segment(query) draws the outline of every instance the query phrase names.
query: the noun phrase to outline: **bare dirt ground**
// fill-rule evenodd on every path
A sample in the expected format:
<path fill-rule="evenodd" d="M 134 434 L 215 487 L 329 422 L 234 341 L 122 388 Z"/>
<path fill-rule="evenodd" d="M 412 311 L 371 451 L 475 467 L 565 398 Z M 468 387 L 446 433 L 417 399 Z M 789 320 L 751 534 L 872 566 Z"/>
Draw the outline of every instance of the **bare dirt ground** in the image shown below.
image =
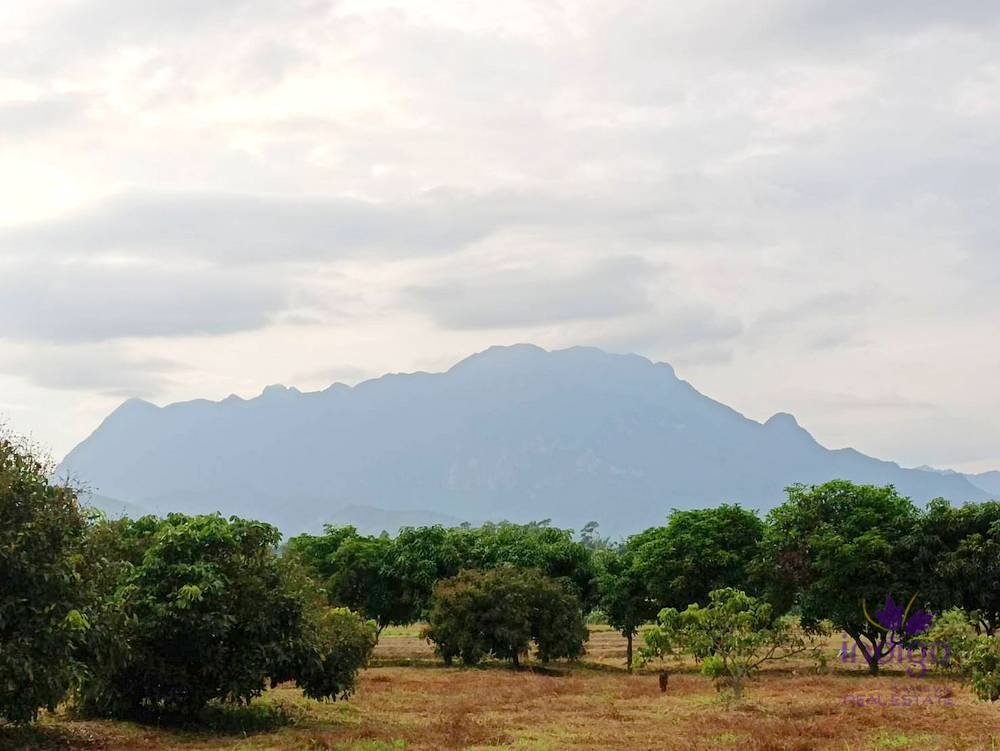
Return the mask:
<path fill-rule="evenodd" d="M 966 691 L 933 674 L 914 680 L 895 670 L 873 679 L 858 666 L 844 665 L 832 658 L 828 674 L 818 674 L 814 664 L 803 661 L 767 671 L 750 684 L 746 700 L 738 704 L 725 701 L 691 665 L 672 673 L 667 693 L 660 693 L 655 670 L 629 675 L 622 670 L 625 646 L 622 637 L 602 627 L 595 627 L 584 661 L 516 672 L 499 665 L 470 669 L 443 667 L 415 627 L 386 631 L 377 650 L 375 664 L 362 674 L 357 694 L 349 701 L 323 704 L 307 700 L 291 685 L 273 690 L 248 709 L 222 713 L 227 721 L 209 728 L 159 728 L 120 722 L 75 720 L 63 714 L 45 717 L 38 728 L 24 731 L 0 730 L 1 749 L 274 749 L 417 750 L 497 748 L 536 751 L 555 749 L 652 749 L 694 751 L 702 749 L 810 750 L 965 749 L 1000 751 L 1000 707 L 979 703 Z M 831 658 L 840 645 L 829 643 Z"/>

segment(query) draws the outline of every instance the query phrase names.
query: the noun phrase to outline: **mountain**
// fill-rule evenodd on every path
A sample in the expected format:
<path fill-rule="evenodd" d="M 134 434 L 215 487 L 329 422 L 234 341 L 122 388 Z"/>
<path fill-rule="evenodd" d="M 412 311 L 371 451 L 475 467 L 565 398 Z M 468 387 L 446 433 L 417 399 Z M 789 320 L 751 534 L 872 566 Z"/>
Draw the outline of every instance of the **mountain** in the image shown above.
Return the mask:
<path fill-rule="evenodd" d="M 254 399 L 199 400 L 158 407 L 141 400 L 127 400 L 65 458 L 58 471 L 107 496 L 124 499 L 159 513 L 219 511 L 272 521 L 288 533 L 317 528 L 347 506 L 439 514 L 470 521 L 505 518 L 518 521 L 551 518 L 555 524 L 578 528 L 594 518 L 606 534 L 622 535 L 662 522 L 670 510 L 735 501 L 765 511 L 783 500 L 785 485 L 844 478 L 867 483 L 890 483 L 920 503 L 940 495 L 957 501 L 982 500 L 988 495 L 963 477 L 905 468 L 847 449 L 830 450 L 822 446 L 788 414 L 780 413 L 761 424 L 700 393 L 664 363 L 582 347 L 550 352 L 531 345 L 492 348 L 463 360 L 444 373 L 392 374 L 351 387 L 338 383 L 318 393 L 271 385 Z"/>
<path fill-rule="evenodd" d="M 973 485 L 981 490 L 992 498 L 1000 498 L 1000 471 L 991 471 L 975 474 L 962 474 L 950 469 L 938 469 L 924 465 L 916 469 L 934 472 L 942 475 L 963 477 Z"/>

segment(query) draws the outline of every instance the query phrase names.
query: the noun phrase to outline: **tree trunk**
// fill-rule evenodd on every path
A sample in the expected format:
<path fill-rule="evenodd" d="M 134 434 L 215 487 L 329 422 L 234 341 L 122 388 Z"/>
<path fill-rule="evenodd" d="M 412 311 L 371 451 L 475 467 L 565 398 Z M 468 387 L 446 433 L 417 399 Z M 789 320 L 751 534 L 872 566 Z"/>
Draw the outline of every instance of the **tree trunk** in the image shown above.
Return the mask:
<path fill-rule="evenodd" d="M 869 674 L 876 677 L 879 673 L 879 650 L 876 648 L 868 661 Z"/>
<path fill-rule="evenodd" d="M 513 655 L 512 660 L 514 669 L 518 669 L 520 667 L 519 656 L 516 652 Z"/>
<path fill-rule="evenodd" d="M 627 665 L 626 666 L 628 674 L 633 672 L 633 634 L 630 632 L 626 634 L 627 641 L 626 660 Z"/>
<path fill-rule="evenodd" d="M 742 699 L 743 691 L 743 687 L 742 678 L 739 676 L 733 676 L 731 686 L 733 693 L 734 699 L 738 701 Z"/>

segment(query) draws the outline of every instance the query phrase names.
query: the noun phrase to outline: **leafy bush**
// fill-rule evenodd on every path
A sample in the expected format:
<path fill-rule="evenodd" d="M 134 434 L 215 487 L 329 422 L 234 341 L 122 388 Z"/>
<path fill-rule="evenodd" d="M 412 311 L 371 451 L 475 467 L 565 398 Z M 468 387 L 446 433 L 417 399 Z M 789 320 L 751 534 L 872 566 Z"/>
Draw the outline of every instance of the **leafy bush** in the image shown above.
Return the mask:
<path fill-rule="evenodd" d="M 994 637 L 981 636 L 975 640 L 967 656 L 967 663 L 969 668 L 971 685 L 973 692 L 980 700 L 994 702 L 1000 699 L 1000 638 Z"/>
<path fill-rule="evenodd" d="M 112 541 L 107 528 L 94 531 L 88 569 L 101 596 L 95 615 L 96 635 L 86 646 L 90 669 L 81 691 L 83 709 L 111 715 L 192 715 L 211 700 L 246 704 L 263 691 L 267 680 L 303 679 L 305 691 L 316 698 L 335 698 L 350 693 L 356 671 L 366 663 L 374 641 L 373 630 L 350 613 L 327 613 L 319 592 L 293 562 L 280 559 L 274 550 L 280 535 L 271 525 L 232 518 L 173 514 L 162 520 L 111 523 L 121 535 Z"/>
<path fill-rule="evenodd" d="M 72 655 L 76 645 L 86 632 L 89 623 L 80 612 L 85 601 L 76 564 L 85 522 L 79 511 L 75 494 L 70 488 L 53 485 L 48 480 L 49 466 L 34 456 L 29 448 L 6 435 L 0 435 L 0 717 L 14 723 L 31 722 L 42 708 L 54 709 L 78 676 L 79 665 Z"/>
<path fill-rule="evenodd" d="M 438 652 L 449 665 L 457 656 L 466 665 L 477 664 L 488 656 L 511 661 L 518 667 L 522 656 L 527 655 L 532 641 L 536 644 L 539 659 L 575 658 L 582 655 L 588 634 L 575 593 L 566 584 L 552 580 L 538 571 L 506 567 L 485 571 L 464 571 L 454 578 L 442 581 L 436 586 L 425 636 L 435 643 Z"/>
<path fill-rule="evenodd" d="M 714 679 L 718 690 L 729 689 L 737 700 L 742 697 L 744 685 L 767 661 L 784 659 L 813 649 L 812 637 L 797 631 L 789 618 L 774 618 L 770 605 L 736 589 L 729 588 L 710 592 L 708 606 L 690 605 L 683 613 L 669 607 L 660 612 L 657 625 L 644 632 L 645 647 L 641 652 L 646 659 L 664 658 L 673 654 L 675 649 L 688 653 L 701 661 L 701 673 Z"/>
<path fill-rule="evenodd" d="M 948 676 L 957 678 L 963 681 L 968 681 L 970 668 L 968 659 L 976 640 L 976 631 L 966 612 L 956 607 L 941 614 L 934 619 L 932 631 L 928 638 L 947 646 L 946 652 L 940 656 L 936 655 L 934 661 L 937 670 Z"/>

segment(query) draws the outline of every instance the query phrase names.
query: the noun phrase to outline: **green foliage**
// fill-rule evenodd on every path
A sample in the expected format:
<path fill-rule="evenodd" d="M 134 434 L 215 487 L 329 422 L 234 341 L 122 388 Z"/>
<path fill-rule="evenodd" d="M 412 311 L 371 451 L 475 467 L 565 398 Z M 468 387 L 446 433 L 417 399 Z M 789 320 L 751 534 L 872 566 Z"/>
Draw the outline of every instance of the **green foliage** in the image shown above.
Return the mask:
<path fill-rule="evenodd" d="M 461 557 L 461 567 L 468 569 L 490 569 L 505 566 L 540 570 L 548 577 L 560 580 L 569 585 L 587 609 L 596 604 L 596 570 L 592 550 L 585 544 L 573 539 L 572 531 L 550 527 L 547 522 L 519 525 L 505 522 L 500 524 L 487 524 L 478 528 L 453 530 Z"/>
<path fill-rule="evenodd" d="M 968 654 L 967 660 L 970 671 L 970 681 L 973 692 L 980 700 L 994 702 L 1000 699 L 1000 638 L 982 636 L 976 640 Z"/>
<path fill-rule="evenodd" d="M 979 629 L 991 636 L 1000 629 L 1000 502 L 996 501 L 953 507 L 942 498 L 929 503 L 927 512 L 922 517 L 917 532 L 918 537 L 914 546 L 920 556 L 920 562 L 929 572 L 927 579 L 934 588 L 932 593 L 938 605 L 959 607 L 969 612 Z"/>
<path fill-rule="evenodd" d="M 352 527 L 327 527 L 323 535 L 301 535 L 288 542 L 287 553 L 307 566 L 326 590 L 331 604 L 349 607 L 376 621 L 379 631 L 390 625 L 403 625 L 426 617 L 434 587 L 440 581 L 454 576 L 462 569 L 491 569 L 504 566 L 539 569 L 549 576 L 566 582 L 588 607 L 594 604 L 596 591 L 593 554 L 586 544 L 573 540 L 571 531 L 552 528 L 545 523 L 519 525 L 504 523 L 451 529 L 440 526 L 401 529 L 396 538 L 360 536 Z"/>
<path fill-rule="evenodd" d="M 191 715 L 212 699 L 246 704 L 263 691 L 267 679 L 302 678 L 309 695 L 334 698 L 351 692 L 354 673 L 366 662 L 374 638 L 361 638 L 363 628 L 343 614 L 326 614 L 318 591 L 292 560 L 281 560 L 274 551 L 280 536 L 271 525 L 237 519 L 174 514 L 161 521 L 150 519 L 113 523 L 92 533 L 91 568 L 94 589 L 102 593 L 101 607 L 95 612 L 99 636 L 88 644 L 90 672 L 80 691 L 84 710 L 111 715 Z M 123 533 L 117 544 L 111 538 L 114 529 Z"/>
<path fill-rule="evenodd" d="M 884 603 L 887 594 L 906 603 L 918 590 L 921 580 L 912 533 L 919 521 L 919 512 L 909 499 L 899 495 L 891 486 L 877 487 L 838 480 L 817 486 L 796 485 L 787 489 L 787 502 L 770 512 L 762 546 L 762 572 L 768 581 L 772 601 L 786 608 L 797 605 L 805 628 L 815 627 L 826 618 L 854 639 L 875 675 L 880 661 L 893 647 L 885 631 L 867 620 L 862 606 Z"/>
<path fill-rule="evenodd" d="M 976 640 L 976 632 L 966 613 L 960 609 L 954 608 L 940 614 L 935 618 L 930 632 L 927 637 L 921 637 L 922 642 L 940 642 L 947 646 L 945 655 L 937 656 L 936 669 L 943 674 L 965 681 L 969 678 L 969 669 L 968 657 Z"/>
<path fill-rule="evenodd" d="M 77 567 L 80 543 L 86 527 L 73 490 L 48 482 L 49 466 L 34 456 L 28 446 L 0 434 L 0 718 L 17 724 L 33 721 L 41 708 L 54 709 L 77 678 L 80 665 L 74 658 L 75 647 L 85 636 L 90 624 L 81 611 L 85 603 Z"/>
<path fill-rule="evenodd" d="M 565 584 L 545 576 L 541 571 L 504 567 L 486 571 L 463 571 L 456 577 L 439 582 L 436 587 L 425 636 L 434 643 L 438 652 L 449 665 L 457 657 L 466 665 L 476 665 L 488 656 L 512 661 L 516 667 L 527 653 L 532 641 L 536 644 L 538 657 L 543 660 L 581 657 L 588 634 L 575 593 Z"/>
<path fill-rule="evenodd" d="M 289 672 L 289 677 L 294 679 L 306 696 L 319 700 L 325 699 L 348 698 L 353 692 L 358 669 L 368 663 L 376 643 L 376 630 L 373 622 L 363 620 L 360 616 L 346 608 L 321 608 L 312 611 L 313 622 L 302 636 L 299 648 L 301 654 Z M 278 682 L 278 678 L 272 675 L 272 681 Z"/>
<path fill-rule="evenodd" d="M 758 552 L 764 525 L 757 515 L 736 505 L 722 505 L 714 508 L 672 512 L 665 527 L 651 528 L 629 539 L 628 546 L 635 551 L 636 566 L 642 570 L 651 596 L 661 607 L 683 608 L 692 603 L 706 603 L 712 590 L 734 586 L 745 588 L 750 586 L 748 568 Z"/>
<path fill-rule="evenodd" d="M 774 617 L 771 605 L 736 589 L 728 588 L 710 593 L 708 606 L 693 604 L 681 613 L 671 607 L 661 612 L 657 625 L 644 632 L 645 648 L 641 651 L 646 659 L 663 658 L 679 650 L 692 655 L 701 661 L 701 672 L 715 680 L 717 688 L 730 690 L 737 699 L 741 698 L 745 684 L 767 661 L 784 659 L 814 648 L 811 638 L 798 631 L 790 619 Z"/>
<path fill-rule="evenodd" d="M 610 624 L 626 637 L 626 669 L 631 671 L 633 660 L 633 640 L 641 625 L 653 619 L 656 611 L 655 604 L 649 594 L 646 573 L 636 560 L 636 548 L 631 540 L 618 550 L 606 549 L 598 551 L 596 558 L 598 570 L 598 604 Z"/>
<path fill-rule="evenodd" d="M 332 557 L 333 572 L 327 581 L 327 590 L 331 602 L 352 608 L 376 622 L 379 634 L 387 625 L 402 625 L 418 619 L 423 598 L 412 594 L 414 589 L 408 579 L 394 574 L 396 545 L 389 538 L 355 537 L 344 542 Z"/>

